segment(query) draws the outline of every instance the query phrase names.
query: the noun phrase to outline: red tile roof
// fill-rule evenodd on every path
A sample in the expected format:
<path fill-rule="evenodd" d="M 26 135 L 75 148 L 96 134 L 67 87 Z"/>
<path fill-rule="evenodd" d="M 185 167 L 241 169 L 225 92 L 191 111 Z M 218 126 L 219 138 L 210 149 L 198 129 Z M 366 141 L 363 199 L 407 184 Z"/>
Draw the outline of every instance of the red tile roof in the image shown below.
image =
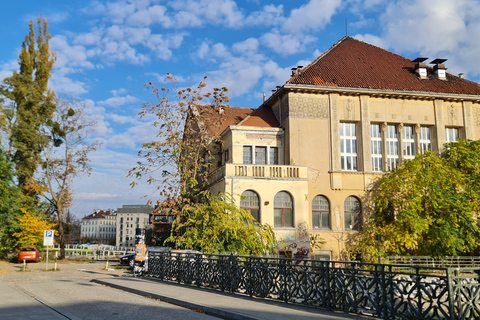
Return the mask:
<path fill-rule="evenodd" d="M 265 127 L 281 127 L 271 108 L 261 106 L 253 111 L 249 116 L 238 124 L 244 126 Z"/>
<path fill-rule="evenodd" d="M 208 130 L 211 135 L 216 135 L 222 133 L 228 126 L 233 125 L 251 126 L 260 127 L 279 127 L 279 124 L 273 112 L 270 108 L 261 106 L 257 109 L 243 108 L 240 107 L 224 106 L 222 115 L 208 105 L 202 105 L 196 107 L 202 118 L 207 118 L 212 119 L 212 117 L 219 117 L 221 121 L 219 125 L 214 125 L 208 126 Z"/>
<path fill-rule="evenodd" d="M 480 95 L 480 85 L 447 73 L 447 81 L 436 78 L 431 67 L 427 67 L 428 73 L 428 79 L 420 79 L 414 70 L 416 64 L 409 59 L 380 48 L 350 37 L 345 37 L 338 42 L 299 73 L 288 80 L 286 84 L 292 84 L 357 88 L 426 92 L 457 94 Z"/>
<path fill-rule="evenodd" d="M 115 212 L 100 210 L 97 212 L 95 212 L 89 215 L 82 218 L 82 220 L 87 219 L 104 219 L 104 218 L 112 213 L 114 214 Z"/>

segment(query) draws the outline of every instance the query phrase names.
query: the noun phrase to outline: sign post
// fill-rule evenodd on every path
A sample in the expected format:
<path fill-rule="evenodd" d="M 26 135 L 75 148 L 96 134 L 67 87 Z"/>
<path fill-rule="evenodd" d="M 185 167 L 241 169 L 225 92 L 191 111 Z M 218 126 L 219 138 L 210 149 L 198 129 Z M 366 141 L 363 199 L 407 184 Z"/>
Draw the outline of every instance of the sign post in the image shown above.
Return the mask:
<path fill-rule="evenodd" d="M 44 238 L 43 245 L 47 247 L 46 266 L 46 270 L 48 270 L 48 262 L 49 246 L 53 246 L 54 244 L 54 231 L 52 230 L 45 230 L 44 233 Z"/>

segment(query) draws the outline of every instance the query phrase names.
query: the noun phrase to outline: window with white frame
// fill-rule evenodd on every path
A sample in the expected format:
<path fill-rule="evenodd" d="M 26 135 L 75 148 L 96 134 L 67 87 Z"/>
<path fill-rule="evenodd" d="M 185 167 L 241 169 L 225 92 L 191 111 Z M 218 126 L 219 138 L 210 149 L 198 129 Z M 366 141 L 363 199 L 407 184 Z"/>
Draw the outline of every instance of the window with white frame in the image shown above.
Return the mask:
<path fill-rule="evenodd" d="M 341 162 L 341 166 L 342 170 L 350 171 L 354 171 L 358 170 L 357 165 L 357 148 L 356 123 L 340 123 L 340 142 Z"/>
<path fill-rule="evenodd" d="M 243 149 L 243 164 L 252 164 L 252 146 L 244 146 Z"/>
<path fill-rule="evenodd" d="M 240 208 L 250 212 L 250 213 L 257 222 L 260 222 L 260 204 L 259 197 L 257 193 L 251 190 L 246 190 L 248 191 L 243 192 L 241 196 L 240 204 Z"/>
<path fill-rule="evenodd" d="M 274 200 L 274 227 L 294 227 L 294 218 L 293 220 L 294 215 L 293 210 L 293 200 L 290 194 L 285 191 L 280 191 L 275 195 Z"/>
<path fill-rule="evenodd" d="M 312 202 L 312 224 L 313 228 L 330 229 L 330 214 L 329 203 L 326 197 L 320 195 L 316 195 Z"/>
<path fill-rule="evenodd" d="M 387 154 L 387 170 L 392 170 L 397 166 L 399 161 L 398 148 L 398 140 L 397 129 L 395 125 L 388 125 L 387 128 L 386 136 Z"/>
<path fill-rule="evenodd" d="M 271 146 L 243 146 L 243 164 L 272 165 L 279 165 L 279 148 Z"/>
<path fill-rule="evenodd" d="M 416 152 L 415 144 L 415 140 L 414 127 L 412 126 L 404 126 L 402 136 L 403 158 L 407 160 L 410 160 L 415 158 L 415 150 Z"/>
<path fill-rule="evenodd" d="M 278 147 L 269 147 L 269 164 L 272 165 L 277 165 L 279 164 L 278 159 Z"/>
<path fill-rule="evenodd" d="M 360 202 L 355 196 L 350 196 L 345 199 L 344 205 L 345 230 L 354 230 L 358 231 L 361 227 L 361 207 Z"/>
<path fill-rule="evenodd" d="M 456 142 L 459 138 L 459 129 L 457 128 L 445 128 L 445 142 L 447 143 L 452 142 Z"/>
<path fill-rule="evenodd" d="M 431 128 L 429 127 L 422 127 L 424 126 L 420 127 L 419 144 L 419 149 L 421 153 L 432 150 L 431 133 Z"/>
<path fill-rule="evenodd" d="M 256 146 L 255 149 L 255 164 L 257 164 L 262 165 L 267 164 L 267 159 L 266 152 L 267 148 L 265 147 L 260 147 Z"/>
<path fill-rule="evenodd" d="M 372 164 L 372 171 L 377 172 L 382 172 L 383 170 L 383 164 L 382 141 L 381 128 L 380 124 L 371 124 L 371 142 Z"/>

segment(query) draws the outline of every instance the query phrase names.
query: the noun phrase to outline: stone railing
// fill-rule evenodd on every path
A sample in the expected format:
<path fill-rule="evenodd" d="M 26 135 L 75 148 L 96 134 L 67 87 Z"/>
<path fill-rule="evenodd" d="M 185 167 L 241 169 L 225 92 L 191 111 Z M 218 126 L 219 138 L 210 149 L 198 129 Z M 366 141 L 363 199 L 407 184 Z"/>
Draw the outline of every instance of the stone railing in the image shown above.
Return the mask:
<path fill-rule="evenodd" d="M 247 177 L 258 178 L 281 179 L 307 179 L 307 168 L 300 166 L 278 165 L 256 165 L 234 164 L 227 164 L 212 173 L 210 177 L 212 181 L 217 181 L 224 176 L 231 177 Z"/>

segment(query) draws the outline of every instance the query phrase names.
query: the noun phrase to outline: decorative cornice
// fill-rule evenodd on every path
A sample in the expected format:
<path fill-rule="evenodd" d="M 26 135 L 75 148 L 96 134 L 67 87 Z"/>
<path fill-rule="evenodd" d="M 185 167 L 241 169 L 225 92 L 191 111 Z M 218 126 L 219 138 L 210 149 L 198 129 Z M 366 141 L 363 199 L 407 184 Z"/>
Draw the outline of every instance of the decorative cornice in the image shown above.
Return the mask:
<path fill-rule="evenodd" d="M 446 93 L 407 91 L 385 90 L 362 88 L 336 87 L 328 86 L 305 85 L 291 84 L 285 84 L 274 93 L 266 100 L 265 105 L 269 105 L 275 102 L 274 97 L 285 94 L 288 92 L 315 93 L 321 93 L 325 94 L 334 93 L 345 95 L 359 96 L 360 95 L 367 95 L 371 97 L 394 98 L 424 100 L 437 100 L 439 99 L 447 101 L 471 101 L 480 103 L 480 95 L 471 95 Z"/>

